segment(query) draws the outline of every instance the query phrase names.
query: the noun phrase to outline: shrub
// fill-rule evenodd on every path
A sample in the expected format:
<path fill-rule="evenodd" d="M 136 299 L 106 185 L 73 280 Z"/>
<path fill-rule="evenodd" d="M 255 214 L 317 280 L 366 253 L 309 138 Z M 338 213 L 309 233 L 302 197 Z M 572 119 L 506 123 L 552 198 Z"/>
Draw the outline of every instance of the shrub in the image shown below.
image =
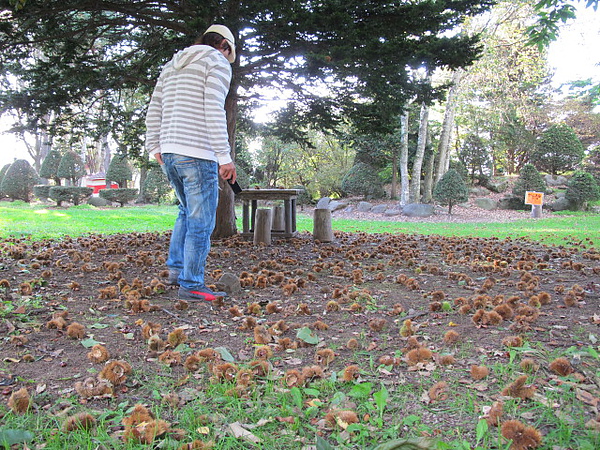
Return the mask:
<path fill-rule="evenodd" d="M 7 196 L 1 189 L 2 184 L 2 180 L 3 180 L 6 173 L 11 164 L 10 163 L 5 165 L 0 170 L 0 199 L 8 197 Z"/>
<path fill-rule="evenodd" d="M 525 194 L 527 191 L 546 192 L 547 188 L 546 182 L 542 176 L 532 164 L 526 164 L 521 170 L 517 179 L 513 187 L 512 193 L 521 200 L 522 204 L 521 208 L 525 208 Z"/>
<path fill-rule="evenodd" d="M 49 197 L 49 189 L 54 186 L 48 185 L 35 185 L 33 188 L 33 192 L 34 196 L 41 200 L 47 200 Z"/>
<path fill-rule="evenodd" d="M 79 205 L 84 200 L 90 197 L 93 192 L 93 188 L 73 186 L 51 186 L 49 190 L 49 197 L 56 202 L 58 206 L 62 206 L 62 202 L 69 202 L 75 205 Z"/>
<path fill-rule="evenodd" d="M 341 185 L 342 189 L 346 194 L 359 196 L 363 196 L 368 199 L 376 199 L 385 197 L 385 193 L 382 182 L 377 175 L 377 170 L 371 166 L 365 163 L 359 162 L 353 166 L 343 178 Z"/>
<path fill-rule="evenodd" d="M 565 124 L 561 124 L 552 126 L 542 134 L 530 156 L 532 164 L 539 170 L 555 175 L 567 171 L 574 169 L 576 165 L 580 163 L 584 156 L 584 147 L 572 128 Z"/>
<path fill-rule="evenodd" d="M 115 202 L 119 203 L 122 208 L 126 202 L 127 203 L 135 199 L 138 193 L 138 189 L 130 188 L 121 188 L 117 189 L 104 189 L 99 192 L 99 196 L 111 202 Z"/>
<path fill-rule="evenodd" d="M 62 157 L 62 155 L 57 150 L 51 150 L 45 158 L 40 168 L 40 174 L 39 174 L 41 178 L 49 179 L 54 181 L 56 185 L 60 185 L 61 183 L 60 177 L 58 175 L 58 170 Z"/>
<path fill-rule="evenodd" d="M 583 168 L 584 171 L 590 173 L 594 178 L 597 184 L 600 186 L 600 146 L 596 146 L 590 150 L 584 161 Z"/>
<path fill-rule="evenodd" d="M 69 181 L 72 186 L 77 185 L 81 178 L 86 175 L 86 172 L 84 164 L 80 156 L 76 153 L 71 151 L 64 154 L 61 159 L 60 163 L 57 170 L 57 175 L 59 178 L 63 178 Z"/>
<path fill-rule="evenodd" d="M 436 184 L 433 193 L 434 199 L 449 207 L 449 214 L 451 214 L 453 205 L 467 201 L 469 190 L 464 180 L 458 172 L 457 170 L 451 169 L 442 176 L 442 177 Z"/>
<path fill-rule="evenodd" d="M 577 210 L 584 209 L 587 202 L 596 200 L 600 198 L 600 190 L 593 176 L 586 172 L 576 172 L 569 181 L 565 197 Z"/>
<path fill-rule="evenodd" d="M 114 155 L 110 162 L 109 166 L 106 173 L 107 185 L 112 181 L 118 183 L 121 188 L 127 188 L 127 182 L 133 179 L 132 171 L 126 156 L 124 155 L 118 154 Z"/>
<path fill-rule="evenodd" d="M 30 202 L 31 197 L 33 190 L 33 186 L 38 183 L 39 178 L 35 170 L 30 164 L 29 162 L 23 159 L 20 159 L 13 162 L 7 170 L 2 180 L 0 190 L 8 197 L 14 200 L 21 200 L 26 202 Z"/>
<path fill-rule="evenodd" d="M 166 176 L 161 168 L 157 165 L 152 165 L 148 171 L 146 179 L 144 184 L 146 196 L 150 203 L 161 203 L 166 201 L 169 197 L 173 190 Z"/>

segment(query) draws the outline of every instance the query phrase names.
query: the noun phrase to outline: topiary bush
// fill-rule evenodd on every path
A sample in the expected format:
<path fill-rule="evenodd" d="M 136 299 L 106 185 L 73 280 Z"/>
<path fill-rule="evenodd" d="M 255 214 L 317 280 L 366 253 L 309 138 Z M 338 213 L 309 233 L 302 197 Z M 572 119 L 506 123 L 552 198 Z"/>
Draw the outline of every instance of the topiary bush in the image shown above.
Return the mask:
<path fill-rule="evenodd" d="M 512 190 L 513 195 L 520 200 L 519 208 L 514 209 L 525 209 L 525 193 L 528 191 L 543 192 L 547 192 L 547 185 L 543 177 L 532 164 L 526 164 L 521 170 Z"/>
<path fill-rule="evenodd" d="M 378 177 L 376 169 L 366 163 L 360 162 L 354 165 L 343 178 L 341 185 L 343 192 L 348 195 L 363 196 L 368 199 L 377 199 L 385 197 L 385 193 L 382 180 Z"/>
<path fill-rule="evenodd" d="M 62 157 L 61 153 L 56 150 L 51 150 L 45 158 L 41 165 L 39 174 L 41 178 L 49 179 L 54 181 L 56 185 L 61 185 L 61 180 L 58 174 L 58 170 Z"/>
<path fill-rule="evenodd" d="M 457 170 L 451 169 L 444 174 L 436 184 L 433 191 L 433 198 L 444 205 L 448 205 L 449 209 L 449 214 L 452 214 L 452 207 L 456 204 L 464 202 L 468 200 L 469 188 L 462 177 Z"/>
<path fill-rule="evenodd" d="M 534 149 L 530 155 L 531 163 L 539 170 L 554 175 L 574 169 L 582 160 L 585 154 L 585 150 L 581 142 L 571 127 L 565 124 L 559 124 L 552 126 L 545 131 L 538 140 Z"/>
<path fill-rule="evenodd" d="M 57 206 L 62 206 L 62 202 L 69 202 L 76 206 L 80 204 L 84 200 L 88 199 L 93 194 L 93 188 L 88 187 L 70 186 L 51 186 L 49 190 L 49 197 L 57 203 Z"/>
<path fill-rule="evenodd" d="M 35 185 L 33 188 L 33 192 L 34 196 L 41 200 L 46 200 L 49 198 L 49 194 L 50 188 L 54 187 L 50 185 Z"/>
<path fill-rule="evenodd" d="M 600 197 L 600 189 L 593 176 L 589 173 L 580 171 L 574 174 L 569 181 L 565 197 L 576 210 L 580 210 L 585 209 L 587 202 L 598 200 Z"/>
<path fill-rule="evenodd" d="M 35 170 L 27 160 L 19 159 L 14 161 L 7 170 L 2 180 L 0 189 L 5 195 L 13 200 L 21 200 L 25 202 L 30 202 L 33 190 L 33 186 L 39 182 L 39 178 Z"/>
<path fill-rule="evenodd" d="M 70 151 L 63 155 L 57 170 L 57 177 L 65 179 L 73 186 L 77 185 L 82 177 L 86 175 L 86 172 L 84 164 L 81 158 L 77 153 Z"/>
<path fill-rule="evenodd" d="M 173 190 L 166 176 L 160 166 L 156 165 L 152 165 L 148 171 L 144 185 L 147 200 L 151 203 L 166 203 L 172 196 Z"/>
<path fill-rule="evenodd" d="M 132 171 L 126 156 L 119 154 L 115 154 L 111 160 L 108 168 L 106 174 L 107 186 L 110 185 L 110 181 L 118 183 L 120 188 L 127 188 L 127 182 L 132 180 L 133 176 Z"/>
<path fill-rule="evenodd" d="M 131 188 L 120 188 L 118 189 L 104 189 L 99 192 L 99 196 L 111 202 L 115 202 L 119 203 L 122 208 L 125 204 L 132 201 L 136 198 L 139 189 Z"/>
<path fill-rule="evenodd" d="M 5 164 L 0 171 L 0 199 L 7 198 L 7 195 L 3 192 L 1 188 L 2 184 L 2 180 L 3 180 L 6 173 L 11 164 L 9 163 L 10 164 Z"/>

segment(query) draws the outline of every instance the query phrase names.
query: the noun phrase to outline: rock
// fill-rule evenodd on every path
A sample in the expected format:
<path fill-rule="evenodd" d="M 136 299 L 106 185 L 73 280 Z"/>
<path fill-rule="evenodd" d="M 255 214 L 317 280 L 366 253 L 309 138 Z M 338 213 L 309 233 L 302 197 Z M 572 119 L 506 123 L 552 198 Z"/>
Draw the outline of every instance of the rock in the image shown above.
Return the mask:
<path fill-rule="evenodd" d="M 497 209 L 498 205 L 499 204 L 495 201 L 491 199 L 487 198 L 476 198 L 474 201 L 475 206 L 487 210 L 492 210 Z"/>
<path fill-rule="evenodd" d="M 518 197 L 510 195 L 506 196 L 499 200 L 497 206 L 499 209 L 512 210 L 520 210 L 524 209 L 524 202 L 521 197 Z"/>
<path fill-rule="evenodd" d="M 351 205 L 349 205 L 344 208 L 343 212 L 347 213 L 351 213 L 355 211 L 356 210 L 355 206 Z"/>
<path fill-rule="evenodd" d="M 571 207 L 571 202 L 568 200 L 563 196 L 563 197 L 558 198 L 553 202 L 546 205 L 545 206 L 549 209 L 553 211 L 560 211 L 569 210 Z"/>
<path fill-rule="evenodd" d="M 489 194 L 489 190 L 485 188 L 480 186 L 477 186 L 470 189 L 469 192 L 471 196 L 479 197 L 483 197 Z"/>
<path fill-rule="evenodd" d="M 397 208 L 388 208 L 390 209 L 386 209 L 384 213 L 385 216 L 396 216 L 402 214 L 402 210 L 401 210 Z"/>
<path fill-rule="evenodd" d="M 371 203 L 363 201 L 359 202 L 357 206 L 357 210 L 360 212 L 370 212 L 373 206 L 372 203 Z"/>
<path fill-rule="evenodd" d="M 490 191 L 497 193 L 501 193 L 506 191 L 508 187 L 508 180 L 504 179 L 500 178 L 502 179 L 493 179 L 489 180 L 486 186 Z"/>
<path fill-rule="evenodd" d="M 388 205 L 382 204 L 378 205 L 377 205 L 371 208 L 370 212 L 377 214 L 381 214 L 385 212 L 388 208 Z"/>
<path fill-rule="evenodd" d="M 103 207 L 108 206 L 109 202 L 103 198 L 101 197 L 96 197 L 92 196 L 87 200 L 87 204 L 97 207 Z"/>
<path fill-rule="evenodd" d="M 318 200 L 315 210 L 316 209 L 325 209 L 329 208 L 330 202 L 331 202 L 331 198 L 329 197 L 324 197 Z"/>
<path fill-rule="evenodd" d="M 231 273 L 227 272 L 223 274 L 215 284 L 217 290 L 226 292 L 230 295 L 235 295 L 241 292 L 241 285 L 238 277 Z"/>
<path fill-rule="evenodd" d="M 332 212 L 343 209 L 348 207 L 348 203 L 344 202 L 336 201 L 334 200 L 329 203 L 328 207 Z"/>
<path fill-rule="evenodd" d="M 549 174 L 544 176 L 545 181 L 548 187 L 566 186 L 568 182 L 567 178 L 559 175 L 555 176 Z"/>
<path fill-rule="evenodd" d="M 408 204 L 404 206 L 402 210 L 402 214 L 411 217 L 431 217 L 434 213 L 434 209 L 433 205 L 428 204 L 416 203 Z"/>
<path fill-rule="evenodd" d="M 566 191 L 558 191 L 554 194 L 557 199 L 561 198 L 565 198 L 566 194 Z"/>

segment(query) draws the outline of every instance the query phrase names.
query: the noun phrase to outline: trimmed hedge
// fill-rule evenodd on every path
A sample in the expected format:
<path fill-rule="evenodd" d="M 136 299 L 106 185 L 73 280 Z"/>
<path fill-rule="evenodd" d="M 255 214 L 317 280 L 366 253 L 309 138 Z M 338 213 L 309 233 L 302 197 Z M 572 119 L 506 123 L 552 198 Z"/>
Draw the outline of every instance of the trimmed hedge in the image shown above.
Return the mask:
<path fill-rule="evenodd" d="M 41 200 L 46 200 L 50 197 L 50 193 L 49 192 L 52 187 L 55 187 L 52 185 L 34 185 L 33 190 L 34 196 Z"/>
<path fill-rule="evenodd" d="M 4 195 L 14 200 L 21 200 L 25 202 L 30 202 L 33 190 L 33 186 L 40 182 L 36 171 L 27 160 L 19 159 L 12 163 L 5 173 L 1 183 L 0 189 Z"/>
<path fill-rule="evenodd" d="M 132 201 L 136 198 L 138 193 L 138 189 L 132 188 L 120 188 L 118 189 L 106 189 L 100 190 L 99 195 L 103 198 L 108 201 L 115 202 L 119 203 L 122 208 L 125 203 Z"/>
<path fill-rule="evenodd" d="M 75 205 L 79 205 L 84 200 L 85 200 L 91 196 L 93 192 L 93 188 L 88 187 L 68 186 L 52 186 L 49 190 L 49 197 L 57 203 L 57 206 L 61 206 L 63 202 L 69 202 Z"/>

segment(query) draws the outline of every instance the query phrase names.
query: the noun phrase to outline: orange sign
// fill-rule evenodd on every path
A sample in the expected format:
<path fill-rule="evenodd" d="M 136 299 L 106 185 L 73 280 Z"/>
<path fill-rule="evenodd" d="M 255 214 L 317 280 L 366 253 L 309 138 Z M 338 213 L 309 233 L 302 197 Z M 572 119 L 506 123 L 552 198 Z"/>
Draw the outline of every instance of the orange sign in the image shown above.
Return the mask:
<path fill-rule="evenodd" d="M 543 205 L 543 203 L 544 193 L 540 192 L 530 191 L 526 191 L 525 196 L 525 202 L 523 203 L 530 205 Z"/>

